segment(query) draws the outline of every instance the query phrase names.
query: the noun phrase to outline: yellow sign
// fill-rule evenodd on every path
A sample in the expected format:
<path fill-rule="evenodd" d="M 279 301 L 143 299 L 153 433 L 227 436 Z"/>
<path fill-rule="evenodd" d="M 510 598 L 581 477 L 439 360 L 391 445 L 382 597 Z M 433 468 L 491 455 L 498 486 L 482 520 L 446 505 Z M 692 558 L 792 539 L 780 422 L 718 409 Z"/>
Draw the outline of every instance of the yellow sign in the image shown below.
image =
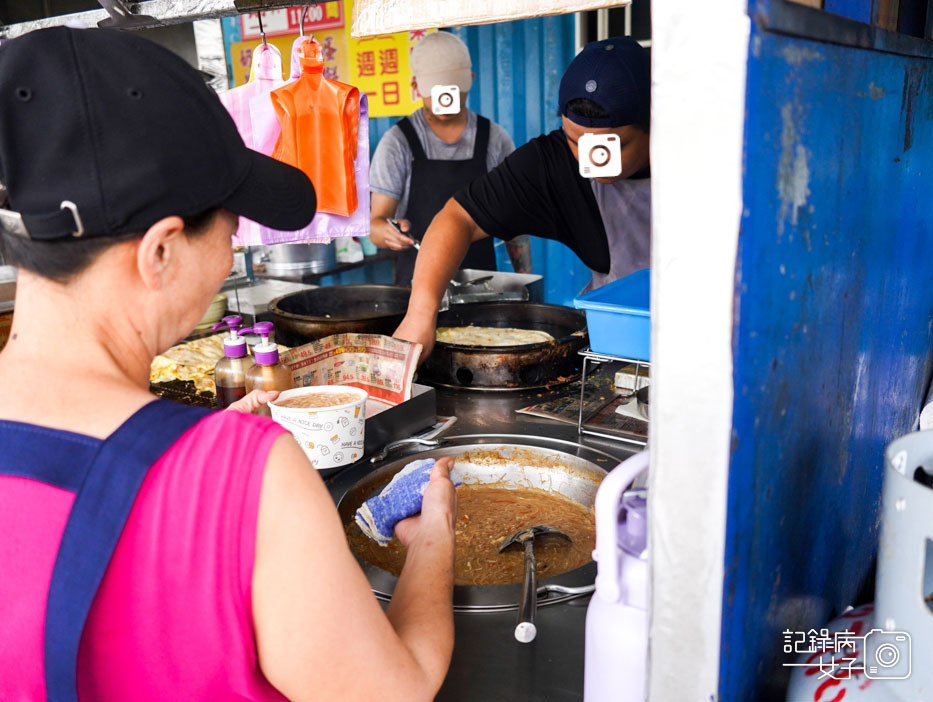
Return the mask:
<path fill-rule="evenodd" d="M 420 101 L 411 86 L 412 78 L 409 59 L 411 50 L 430 30 L 416 31 L 357 38 L 348 37 L 350 82 L 369 97 L 369 113 L 371 117 L 402 116 L 412 113 L 420 106 Z"/>

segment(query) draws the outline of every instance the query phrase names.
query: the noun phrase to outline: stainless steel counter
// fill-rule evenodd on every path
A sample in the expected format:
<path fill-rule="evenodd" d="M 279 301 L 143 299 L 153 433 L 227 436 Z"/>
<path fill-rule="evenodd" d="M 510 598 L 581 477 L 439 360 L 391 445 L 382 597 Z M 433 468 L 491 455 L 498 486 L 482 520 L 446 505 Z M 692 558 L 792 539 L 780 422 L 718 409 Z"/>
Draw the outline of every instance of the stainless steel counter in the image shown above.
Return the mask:
<path fill-rule="evenodd" d="M 598 449 L 623 459 L 638 451 L 639 447 L 621 442 L 601 439 L 587 435 L 581 438 L 577 433 L 576 426 L 538 417 L 516 414 L 515 410 L 554 398 L 568 396 L 579 397 L 580 389 L 579 382 L 564 385 L 548 391 L 508 392 L 456 391 L 437 387 L 437 415 L 453 415 L 459 418 L 447 434 L 453 436 L 484 433 L 519 434 L 540 436 L 578 443 Z M 595 373 L 604 372 L 600 366 Z"/>
<path fill-rule="evenodd" d="M 565 603 L 538 608 L 538 636 L 532 644 L 519 644 L 513 636 L 517 612 L 455 614 L 455 647 L 450 671 L 437 699 L 443 702 L 528 702 L 581 700 L 583 688 L 585 613 L 589 598 L 585 597 Z M 438 388 L 438 415 L 455 415 L 459 419 L 444 436 L 459 436 L 469 434 L 513 434 L 542 436 L 587 445 L 623 459 L 635 452 L 638 447 L 588 436 L 581 441 L 575 426 L 545 419 L 516 414 L 514 410 L 551 398 L 579 393 L 579 384 L 570 384 L 548 391 L 512 393 L 492 393 L 455 391 Z M 343 489 L 351 472 L 365 475 L 368 468 L 358 464 L 327 480 L 336 501 Z"/>

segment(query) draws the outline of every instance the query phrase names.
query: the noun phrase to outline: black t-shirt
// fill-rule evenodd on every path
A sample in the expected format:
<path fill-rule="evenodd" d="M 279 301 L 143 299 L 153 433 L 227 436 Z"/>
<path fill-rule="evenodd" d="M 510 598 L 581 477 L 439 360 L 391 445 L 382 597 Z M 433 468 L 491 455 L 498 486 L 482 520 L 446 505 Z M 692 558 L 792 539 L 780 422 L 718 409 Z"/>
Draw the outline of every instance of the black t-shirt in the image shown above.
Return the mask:
<path fill-rule="evenodd" d="M 579 175 L 577 162 L 572 153 L 562 130 L 558 129 L 548 134 L 537 137 L 510 154 L 500 165 L 456 193 L 453 197 L 488 235 L 507 240 L 522 234 L 531 234 L 558 241 L 570 247 L 590 269 L 603 273 L 609 273 L 610 255 L 607 236 L 590 181 Z"/>

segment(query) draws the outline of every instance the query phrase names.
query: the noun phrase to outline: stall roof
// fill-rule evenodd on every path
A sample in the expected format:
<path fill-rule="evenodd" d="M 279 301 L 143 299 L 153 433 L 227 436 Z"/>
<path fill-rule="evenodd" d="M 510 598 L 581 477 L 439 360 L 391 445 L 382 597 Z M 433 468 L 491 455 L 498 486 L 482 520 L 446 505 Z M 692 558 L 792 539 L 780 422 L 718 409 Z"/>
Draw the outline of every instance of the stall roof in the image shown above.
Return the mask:
<path fill-rule="evenodd" d="M 358 37 L 418 29 L 483 24 L 629 5 L 632 0 L 461 0 L 455 2 L 432 0 L 354 0 L 351 36 Z"/>
<path fill-rule="evenodd" d="M 118 23 L 111 24 L 111 14 L 104 8 L 49 17 L 0 27 L 0 38 L 12 38 L 45 27 L 59 26 L 69 23 L 80 23 L 90 26 L 115 26 L 121 28 L 135 29 L 191 22 L 265 10 L 282 8 L 311 3 L 303 3 L 299 0 L 146 0 L 135 2 L 124 0 L 111 0 L 105 4 L 115 7 L 125 7 L 132 20 L 125 26 Z"/>
<path fill-rule="evenodd" d="M 432 0 L 355 0 L 353 8 L 352 35 L 357 37 L 428 28 L 475 25 L 630 5 L 632 0 L 463 0 L 455 3 Z M 0 38 L 12 38 L 40 28 L 63 25 L 67 23 L 80 23 L 90 26 L 114 26 L 131 29 L 168 25 L 312 3 L 293 0 L 144 0 L 137 2 L 126 0 L 107 0 L 101 4 L 119 8 L 127 17 L 126 23 L 115 22 L 104 8 L 38 19 L 0 27 Z"/>

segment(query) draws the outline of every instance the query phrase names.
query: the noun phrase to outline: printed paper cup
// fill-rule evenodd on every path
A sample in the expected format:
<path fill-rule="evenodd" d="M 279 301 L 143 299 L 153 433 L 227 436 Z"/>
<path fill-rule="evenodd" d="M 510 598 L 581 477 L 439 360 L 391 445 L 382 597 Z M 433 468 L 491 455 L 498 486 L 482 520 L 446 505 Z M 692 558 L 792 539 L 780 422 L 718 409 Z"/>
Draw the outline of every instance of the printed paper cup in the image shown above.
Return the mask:
<path fill-rule="evenodd" d="M 364 448 L 365 406 L 368 396 L 367 391 L 351 386 L 326 385 L 298 388 L 282 392 L 277 399 L 269 404 L 273 420 L 291 432 L 314 467 L 320 470 L 347 466 L 362 457 Z M 280 404 L 300 397 L 313 404 L 322 404 L 335 395 L 353 395 L 353 400 L 330 406 L 284 407 Z"/>

